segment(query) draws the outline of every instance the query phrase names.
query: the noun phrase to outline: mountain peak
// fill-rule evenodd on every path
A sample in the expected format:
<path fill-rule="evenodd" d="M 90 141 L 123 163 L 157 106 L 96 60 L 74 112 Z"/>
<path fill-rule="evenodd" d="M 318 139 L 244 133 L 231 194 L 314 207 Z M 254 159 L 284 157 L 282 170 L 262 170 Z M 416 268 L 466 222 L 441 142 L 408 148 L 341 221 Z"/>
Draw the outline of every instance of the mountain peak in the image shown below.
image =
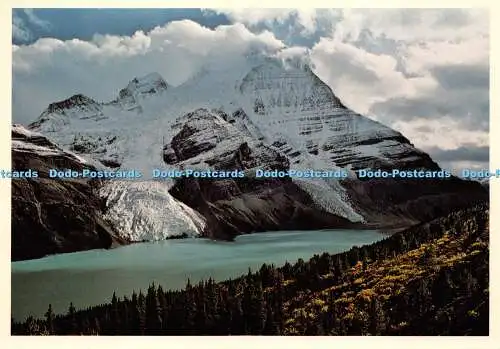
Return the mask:
<path fill-rule="evenodd" d="M 83 119 L 99 119 L 102 115 L 102 105 L 91 98 L 81 94 L 76 94 L 64 100 L 49 104 L 46 110 L 40 115 L 36 121 L 28 125 L 29 129 L 45 132 L 56 132 L 69 123 L 69 120 L 74 118 Z"/>
<path fill-rule="evenodd" d="M 141 77 L 135 77 L 128 83 L 127 87 L 123 88 L 119 93 L 120 99 L 124 99 L 128 97 L 135 97 L 138 95 L 142 95 L 153 94 L 164 91 L 168 89 L 168 84 L 160 74 L 156 72 L 153 72 L 148 74 Z"/>
<path fill-rule="evenodd" d="M 289 59 L 287 60 L 271 60 L 254 67 L 242 80 L 240 90 L 243 94 L 254 97 L 258 103 L 266 105 L 268 108 L 277 109 L 283 112 L 297 108 L 305 110 L 316 110 L 319 104 L 323 103 L 333 108 L 345 109 L 343 104 L 326 83 L 325 83 L 315 74 L 307 63 L 302 61 Z"/>
<path fill-rule="evenodd" d="M 67 109 L 77 106 L 93 105 L 97 105 L 98 103 L 92 99 L 82 94 L 75 94 L 67 99 L 49 104 L 47 111 L 49 113 L 53 113 L 62 112 Z"/>

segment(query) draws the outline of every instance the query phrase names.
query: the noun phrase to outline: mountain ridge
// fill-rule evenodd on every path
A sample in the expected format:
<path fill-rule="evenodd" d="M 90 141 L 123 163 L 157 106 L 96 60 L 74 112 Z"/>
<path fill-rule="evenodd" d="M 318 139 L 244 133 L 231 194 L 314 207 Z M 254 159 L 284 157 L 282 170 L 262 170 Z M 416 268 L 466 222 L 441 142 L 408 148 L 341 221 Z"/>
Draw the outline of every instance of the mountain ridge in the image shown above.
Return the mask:
<path fill-rule="evenodd" d="M 408 226 L 467 205 L 469 200 L 488 200 L 482 186 L 453 178 L 450 183 L 410 180 L 394 181 L 358 180 L 356 169 L 414 169 L 439 170 L 440 166 L 399 132 L 346 108 L 330 88 L 306 65 L 269 59 L 264 62 L 255 59 L 252 64 L 239 60 L 226 69 L 205 70 L 178 86 L 172 87 L 158 74 L 149 74 L 128 84 L 121 94 L 125 103 L 111 102 L 99 104 L 99 112 L 92 114 L 76 105 L 70 113 L 45 113 L 27 127 L 42 133 L 65 149 L 99 161 L 103 167 L 115 169 L 135 169 L 148 173 L 154 168 L 177 169 L 181 166 L 204 169 L 231 169 L 243 165 L 242 158 L 253 168 L 264 168 L 269 159 L 285 158 L 289 170 L 321 169 L 346 171 L 349 177 L 343 180 L 308 178 L 276 179 L 261 193 L 262 183 L 254 179 L 242 189 L 236 181 L 216 180 L 200 185 L 206 198 L 197 204 L 193 203 L 182 180 L 143 181 L 140 185 L 129 182 L 106 181 L 99 192 L 105 197 L 111 193 L 117 198 L 128 198 L 124 201 L 108 200 L 108 211 L 114 213 L 110 219 L 120 223 L 120 217 L 129 216 L 128 223 L 121 226 L 124 235 L 140 240 L 144 237 L 186 234 L 185 227 L 190 227 L 190 236 L 207 234 L 214 238 L 224 238 L 235 234 L 269 229 L 264 210 L 251 210 L 250 202 L 259 202 L 266 191 L 299 193 L 272 222 L 273 229 L 289 227 L 287 220 L 291 217 L 290 207 L 313 207 L 310 213 L 295 222 L 302 227 L 307 226 L 298 221 L 319 215 L 331 215 L 332 228 L 339 221 L 394 227 Z M 184 228 L 181 232 L 156 213 L 152 206 L 173 203 L 172 212 Z M 226 234 L 206 227 L 207 222 L 212 222 L 215 216 L 217 221 L 237 228 Z M 173 198 L 173 193 L 185 206 L 204 211 L 200 222 L 196 213 L 185 215 Z M 242 213 L 255 215 L 256 219 L 247 220 L 245 229 L 238 222 Z M 383 187 L 386 202 L 376 199 Z M 221 198 L 215 193 L 220 190 L 231 195 Z M 270 206 L 278 209 L 281 198 Z M 417 192 L 407 193 L 408 184 Z M 158 194 L 155 198 L 147 194 L 151 191 Z M 146 226 L 136 221 L 150 222 Z M 158 89 L 152 94 L 150 87 Z"/>

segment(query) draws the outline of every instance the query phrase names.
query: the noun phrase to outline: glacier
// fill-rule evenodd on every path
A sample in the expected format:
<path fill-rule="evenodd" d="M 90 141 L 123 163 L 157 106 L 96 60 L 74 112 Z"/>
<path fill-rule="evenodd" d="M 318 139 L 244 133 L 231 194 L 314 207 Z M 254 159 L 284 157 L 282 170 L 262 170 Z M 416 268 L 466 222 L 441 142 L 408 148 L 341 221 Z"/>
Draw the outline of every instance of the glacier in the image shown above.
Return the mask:
<path fill-rule="evenodd" d="M 122 181 L 114 180 L 108 182 L 101 188 L 100 193 L 107 201 L 108 208 L 105 217 L 114 223 L 117 229 L 123 237 L 131 241 L 158 241 L 177 235 L 198 236 L 205 227 L 205 220 L 200 214 L 173 198 L 168 192 L 169 185 L 161 181 Z"/>

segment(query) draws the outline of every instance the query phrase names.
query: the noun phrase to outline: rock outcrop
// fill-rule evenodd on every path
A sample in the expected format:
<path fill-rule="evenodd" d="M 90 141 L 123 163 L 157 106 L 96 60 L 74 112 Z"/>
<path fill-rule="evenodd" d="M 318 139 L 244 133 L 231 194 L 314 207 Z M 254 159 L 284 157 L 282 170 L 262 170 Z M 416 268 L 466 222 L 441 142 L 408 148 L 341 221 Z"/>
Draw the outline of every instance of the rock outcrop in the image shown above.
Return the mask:
<path fill-rule="evenodd" d="M 38 258 L 51 254 L 79 251 L 98 248 L 107 248 L 126 243 L 114 230 L 111 224 L 103 219 L 102 213 L 104 209 L 103 200 L 96 195 L 96 189 L 99 184 L 97 180 L 76 179 L 47 179 L 50 168 L 63 168 L 78 171 L 93 167 L 74 154 L 64 151 L 41 135 L 29 131 L 16 124 L 12 131 L 12 171 L 24 171 L 30 169 L 38 171 L 38 178 L 12 178 L 12 242 L 11 257 L 12 261 Z"/>
<path fill-rule="evenodd" d="M 241 178 L 206 179 L 184 178 L 177 180 L 170 192 L 174 197 L 201 213 L 208 222 L 204 235 L 214 238 L 231 239 L 240 234 L 261 231 L 299 229 L 343 228 L 355 226 L 349 220 L 325 211 L 315 204 L 311 197 L 288 178 L 255 179 L 255 169 L 276 170 L 285 171 L 289 169 L 289 161 L 287 157 L 260 141 L 253 139 L 235 127 L 217 112 L 211 112 L 205 109 L 198 109 L 181 117 L 173 128 L 180 130 L 173 136 L 172 141 L 164 146 L 164 159 L 168 164 L 191 169 L 195 168 L 230 171 L 245 171 L 245 176 Z"/>
<path fill-rule="evenodd" d="M 236 235 L 264 231 L 289 230 L 308 230 L 334 228 L 356 228 L 361 226 L 348 220 L 325 211 L 316 205 L 308 194 L 300 189 L 290 180 L 275 179 L 271 180 L 263 180 L 247 178 L 236 180 L 232 179 L 222 180 L 202 180 L 194 178 L 183 178 L 178 180 L 170 192 L 173 196 L 199 212 L 204 216 L 208 223 L 203 235 L 217 239 L 233 239 Z"/>
<path fill-rule="evenodd" d="M 441 216 L 446 215 L 455 210 L 467 208 L 476 203 L 483 203 L 488 201 L 488 191 L 475 181 L 467 181 L 454 177 L 446 179 L 424 179 L 420 180 L 410 179 L 391 179 L 345 180 L 341 183 L 347 190 L 350 200 L 357 209 L 373 226 L 383 228 L 399 228 L 425 222 Z"/>

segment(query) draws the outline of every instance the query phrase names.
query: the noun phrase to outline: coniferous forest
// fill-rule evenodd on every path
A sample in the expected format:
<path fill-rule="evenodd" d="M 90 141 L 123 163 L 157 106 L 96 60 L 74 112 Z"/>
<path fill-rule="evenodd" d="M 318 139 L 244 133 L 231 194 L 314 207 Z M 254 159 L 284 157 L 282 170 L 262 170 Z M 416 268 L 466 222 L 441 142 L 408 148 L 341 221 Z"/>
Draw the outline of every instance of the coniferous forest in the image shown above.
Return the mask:
<path fill-rule="evenodd" d="M 44 319 L 29 318 L 21 323 L 12 321 L 12 335 L 489 335 L 489 209 L 486 202 L 395 234 L 371 245 L 355 247 L 344 253 L 315 255 L 308 261 L 301 260 L 278 267 L 263 264 L 261 268 L 236 279 L 219 282 L 208 280 L 195 284 L 188 283 L 183 291 L 168 291 L 161 285 L 150 285 L 148 289 L 120 298 L 113 295 L 112 302 L 79 310 L 69 303 L 67 314 L 55 315 L 49 305 Z"/>

